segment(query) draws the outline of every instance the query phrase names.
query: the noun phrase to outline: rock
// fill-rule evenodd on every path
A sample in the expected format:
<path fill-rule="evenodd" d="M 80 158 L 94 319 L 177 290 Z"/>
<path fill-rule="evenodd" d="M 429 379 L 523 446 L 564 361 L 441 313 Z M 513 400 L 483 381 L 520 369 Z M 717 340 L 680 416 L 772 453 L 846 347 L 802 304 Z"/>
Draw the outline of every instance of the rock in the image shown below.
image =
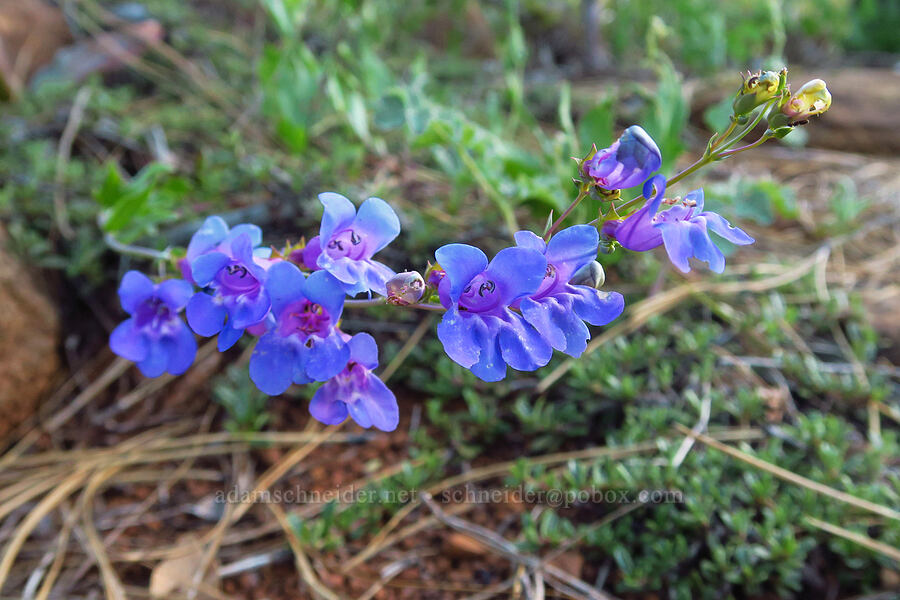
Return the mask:
<path fill-rule="evenodd" d="M 4 436 L 25 419 L 34 413 L 40 400 L 46 392 L 60 366 L 58 351 L 61 334 L 59 317 L 55 306 L 35 283 L 22 263 L 6 249 L 7 237 L 5 230 L 0 226 L 0 437 Z"/>

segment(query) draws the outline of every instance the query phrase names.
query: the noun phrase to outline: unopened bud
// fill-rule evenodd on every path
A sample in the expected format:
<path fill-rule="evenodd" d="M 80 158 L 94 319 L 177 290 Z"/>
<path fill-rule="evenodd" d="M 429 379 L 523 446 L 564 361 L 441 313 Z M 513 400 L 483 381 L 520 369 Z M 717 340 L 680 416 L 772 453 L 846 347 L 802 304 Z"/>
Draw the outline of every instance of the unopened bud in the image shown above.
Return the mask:
<path fill-rule="evenodd" d="M 601 264 L 597 261 L 592 261 L 579 269 L 572 277 L 570 283 L 574 285 L 582 285 L 599 289 L 605 284 L 605 273 Z"/>
<path fill-rule="evenodd" d="M 792 124 L 807 120 L 812 116 L 821 114 L 828 110 L 832 102 L 832 97 L 823 80 L 815 79 L 806 83 L 785 102 L 781 109 L 782 114 L 788 117 Z"/>
<path fill-rule="evenodd" d="M 412 271 L 399 273 L 386 281 L 387 297 L 387 301 L 391 304 L 401 306 L 405 306 L 417 303 L 422 298 L 425 287 L 425 283 L 423 278 L 418 272 Z"/>
<path fill-rule="evenodd" d="M 733 106 L 734 114 L 738 116 L 745 115 L 761 105 L 775 97 L 779 90 L 780 74 L 773 71 L 765 71 L 749 75 L 744 81 L 740 91 L 734 101 Z"/>

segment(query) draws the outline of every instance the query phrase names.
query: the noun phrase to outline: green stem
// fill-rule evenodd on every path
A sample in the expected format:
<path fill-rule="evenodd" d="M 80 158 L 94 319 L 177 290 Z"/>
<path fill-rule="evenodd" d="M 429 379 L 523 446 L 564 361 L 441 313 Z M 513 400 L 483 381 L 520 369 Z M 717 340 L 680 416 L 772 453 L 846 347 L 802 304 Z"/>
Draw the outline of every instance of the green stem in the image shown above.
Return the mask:
<path fill-rule="evenodd" d="M 724 151 L 718 155 L 720 158 L 724 158 L 732 156 L 740 152 L 754 148 L 759 146 L 771 137 L 767 133 L 760 137 L 759 139 L 752 143 L 735 149 Z"/>
<path fill-rule="evenodd" d="M 588 194 L 587 189 L 582 189 L 576 198 L 562 214 L 550 227 L 544 235 L 544 240 L 548 241 L 554 232 Z"/>
<path fill-rule="evenodd" d="M 378 298 L 353 300 L 355 299 L 345 300 L 344 306 L 354 308 L 366 308 L 376 306 L 388 305 L 386 298 L 382 297 Z M 401 308 L 412 308 L 431 311 L 445 311 L 444 307 L 440 304 L 424 303 L 406 305 Z M 391 306 L 399 306 L 397 305 L 390 305 Z"/>

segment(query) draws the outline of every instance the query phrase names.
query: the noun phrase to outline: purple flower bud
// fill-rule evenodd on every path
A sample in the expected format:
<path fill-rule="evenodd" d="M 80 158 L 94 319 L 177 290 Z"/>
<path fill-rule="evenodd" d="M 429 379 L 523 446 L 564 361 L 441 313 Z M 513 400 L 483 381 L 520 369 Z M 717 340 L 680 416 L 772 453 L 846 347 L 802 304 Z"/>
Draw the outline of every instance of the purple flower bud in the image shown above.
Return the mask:
<path fill-rule="evenodd" d="M 627 129 L 612 146 L 598 151 L 582 165 L 584 173 L 591 178 L 598 187 L 608 190 L 626 189 L 641 184 L 655 171 L 659 169 L 662 163 L 661 154 L 654 140 L 640 126 L 634 125 Z"/>
<path fill-rule="evenodd" d="M 596 289 L 600 289 L 605 282 L 605 273 L 601 264 L 595 260 L 583 266 L 575 272 L 570 282 L 571 285 L 582 285 Z"/>
<path fill-rule="evenodd" d="M 406 271 L 398 274 L 389 279 L 386 283 L 387 299 L 390 304 L 401 306 L 405 306 L 416 303 L 422 298 L 425 287 L 425 283 L 422 277 L 418 272 L 412 271 Z"/>
<path fill-rule="evenodd" d="M 155 285 L 147 276 L 135 271 L 129 271 L 123 277 L 119 290 L 121 305 L 131 317 L 117 326 L 110 336 L 110 347 L 115 354 L 135 362 L 142 373 L 148 377 L 156 377 L 166 372 L 176 375 L 185 372 L 193 362 L 197 351 L 197 345 L 194 336 L 178 315 L 187 303 L 193 290 L 188 282 L 181 280 L 167 280 Z"/>

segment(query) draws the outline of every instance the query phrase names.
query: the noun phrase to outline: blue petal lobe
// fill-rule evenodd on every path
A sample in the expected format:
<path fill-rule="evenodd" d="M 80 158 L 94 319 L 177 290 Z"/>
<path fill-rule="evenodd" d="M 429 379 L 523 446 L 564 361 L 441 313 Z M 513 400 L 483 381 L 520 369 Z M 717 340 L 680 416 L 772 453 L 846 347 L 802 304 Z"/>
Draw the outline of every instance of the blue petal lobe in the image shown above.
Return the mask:
<path fill-rule="evenodd" d="M 443 345 L 445 353 L 453 360 L 462 366 L 468 368 L 478 361 L 480 350 L 478 343 L 478 330 L 485 327 L 481 317 L 469 314 L 463 314 L 454 306 L 446 312 L 437 328 L 438 336 Z"/>
<path fill-rule="evenodd" d="M 344 303 L 345 295 L 342 286 L 332 275 L 325 271 L 316 271 L 309 276 L 304 285 L 303 292 L 307 299 L 323 307 L 330 318 L 332 323 L 336 323 L 340 319 Z"/>
<path fill-rule="evenodd" d="M 231 260 L 228 256 L 220 252 L 210 252 L 197 257 L 191 264 L 191 273 L 194 280 L 201 287 L 208 285 L 215 278 L 219 271 L 227 265 Z"/>
<path fill-rule="evenodd" d="M 367 249 L 367 258 L 384 248 L 400 234 L 400 222 L 395 212 L 383 199 L 372 197 L 365 200 L 360 207 L 357 215 L 351 226 L 359 233 L 364 235 Z"/>
<path fill-rule="evenodd" d="M 658 225 L 658 228 L 661 232 L 666 251 L 673 265 L 681 271 L 685 273 L 690 271 L 689 259 L 693 254 L 693 249 L 690 240 L 690 224 L 682 222 Z"/>
<path fill-rule="evenodd" d="M 236 328 L 232 326 L 232 322 L 230 320 L 225 323 L 225 325 L 219 334 L 217 340 L 217 349 L 219 352 L 223 352 L 229 349 L 242 337 L 244 330 L 243 328 Z"/>
<path fill-rule="evenodd" d="M 287 261 L 282 261 L 276 263 L 269 268 L 267 275 L 265 286 L 270 299 L 272 311 L 277 317 L 287 305 L 303 295 L 305 277 L 298 267 Z"/>
<path fill-rule="evenodd" d="M 308 361 L 306 365 L 306 374 L 315 381 L 325 381 L 333 377 L 343 370 L 350 358 L 350 349 L 337 332 L 333 332 L 326 338 L 311 337 L 312 346 L 304 350 L 308 356 Z"/>
<path fill-rule="evenodd" d="M 599 326 L 606 325 L 620 316 L 624 309 L 624 297 L 617 292 L 605 292 L 586 286 L 570 286 L 571 292 L 577 296 L 572 305 L 577 316 L 592 325 Z"/>
<path fill-rule="evenodd" d="M 514 238 L 517 246 L 534 250 L 544 253 L 546 249 L 546 244 L 542 238 L 530 231 L 523 230 L 515 233 Z"/>
<path fill-rule="evenodd" d="M 210 337 L 218 333 L 223 328 L 227 313 L 226 309 L 220 304 L 214 301 L 213 297 L 203 292 L 198 292 L 191 297 L 186 307 L 185 313 L 188 323 L 193 331 L 204 337 Z"/>
<path fill-rule="evenodd" d="M 724 255 L 713 243 L 707 230 L 705 217 L 695 217 L 692 221 L 689 227 L 689 236 L 694 256 L 699 260 L 708 262 L 710 269 L 718 274 L 724 272 L 725 260 Z"/>
<path fill-rule="evenodd" d="M 147 356 L 149 352 L 149 345 L 146 338 L 136 326 L 133 319 L 127 319 L 118 325 L 111 334 L 109 343 L 112 351 L 119 356 L 131 361 L 138 362 L 144 360 Z"/>
<path fill-rule="evenodd" d="M 552 348 L 541 336 L 541 334 L 530 325 L 520 316 L 510 312 L 500 329 L 498 339 L 503 360 L 512 368 L 522 371 L 530 371 L 546 365 L 552 356 Z"/>
<path fill-rule="evenodd" d="M 730 242 L 739 245 L 746 245 L 754 243 L 754 239 L 741 229 L 733 226 L 724 218 L 716 213 L 710 212 L 704 212 L 699 215 L 706 219 L 709 229 Z"/>
<path fill-rule="evenodd" d="M 201 255 L 212 250 L 228 236 L 229 229 L 225 221 L 220 216 L 210 216 L 204 222 L 200 229 L 195 232 L 190 241 L 186 253 L 186 259 L 191 262 Z"/>
<path fill-rule="evenodd" d="M 323 205 L 324 211 L 320 228 L 320 237 L 323 243 L 330 241 L 333 234 L 342 230 L 348 226 L 353 220 L 356 215 L 356 211 L 355 207 L 351 201 L 345 197 L 339 194 L 331 192 L 318 194 L 318 198 Z"/>
<path fill-rule="evenodd" d="M 347 342 L 350 349 L 350 360 L 359 364 L 365 368 L 371 370 L 377 368 L 378 364 L 378 349 L 377 344 L 373 337 L 367 333 L 357 333 Z"/>
<path fill-rule="evenodd" d="M 371 424 L 380 430 L 388 432 L 396 429 L 399 423 L 399 409 L 393 392 L 374 374 L 367 373 L 365 390 L 355 403 L 351 404 L 351 414 L 353 414 L 353 405 L 363 407 Z"/>
<path fill-rule="evenodd" d="M 348 414 L 347 405 L 337 397 L 341 388 L 334 382 L 330 381 L 320 387 L 315 393 L 309 404 L 309 412 L 315 419 L 326 425 L 336 425 L 341 423 L 347 418 Z"/>
<path fill-rule="evenodd" d="M 559 278 L 567 282 L 578 269 L 594 260 L 597 256 L 599 241 L 599 233 L 593 225 L 575 225 L 559 232 L 550 239 L 545 254 L 547 262 L 555 267 Z"/>
<path fill-rule="evenodd" d="M 547 260 L 544 255 L 534 250 L 516 247 L 511 247 L 502 250 L 493 258 L 485 271 L 485 276 L 496 284 L 499 294 L 500 302 L 506 305 L 510 304 L 518 298 L 532 294 L 537 291 L 546 274 Z"/>
<path fill-rule="evenodd" d="M 436 260 L 444 270 L 450 283 L 450 298 L 453 303 L 458 302 L 463 290 L 474 277 L 486 269 L 488 262 L 486 255 L 479 249 L 469 245 L 456 243 L 443 246 L 437 249 L 435 253 Z"/>
<path fill-rule="evenodd" d="M 164 301 L 170 308 L 177 311 L 185 307 L 193 293 L 193 286 L 186 281 L 178 279 L 172 279 L 161 282 L 158 286 L 156 293 L 158 297 Z"/>
<path fill-rule="evenodd" d="M 144 376 L 152 378 L 162 375 L 165 371 L 168 363 L 167 349 L 162 340 L 152 340 L 149 344 L 147 356 L 141 361 L 137 363 L 138 368 Z"/>
<path fill-rule="evenodd" d="M 272 332 L 260 338 L 251 356 L 249 367 L 250 378 L 261 391 L 269 395 L 279 395 L 288 389 L 292 382 L 293 363 L 296 357 L 295 346 L 288 340 Z"/>
<path fill-rule="evenodd" d="M 152 281 L 144 274 L 134 270 L 125 273 L 121 281 L 118 291 L 119 296 L 122 307 L 127 313 L 131 314 L 146 300 L 154 294 L 155 287 Z"/>
<path fill-rule="evenodd" d="M 168 358 L 166 371 L 174 375 L 179 375 L 185 372 L 193 363 L 195 359 L 197 351 L 197 344 L 194 335 L 186 325 L 180 322 L 178 327 L 171 337 L 166 339 Z"/>

